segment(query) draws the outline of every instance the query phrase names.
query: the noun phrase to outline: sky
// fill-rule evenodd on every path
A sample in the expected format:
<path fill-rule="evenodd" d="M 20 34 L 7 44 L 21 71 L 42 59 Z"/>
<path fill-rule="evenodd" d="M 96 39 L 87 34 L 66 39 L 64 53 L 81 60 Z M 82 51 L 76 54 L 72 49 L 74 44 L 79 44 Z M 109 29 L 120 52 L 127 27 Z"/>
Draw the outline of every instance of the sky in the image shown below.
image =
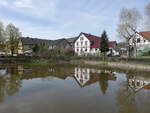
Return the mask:
<path fill-rule="evenodd" d="M 119 18 L 118 18 L 120 10 L 123 8 L 135 8 L 139 10 L 141 14 L 144 14 L 144 8 L 149 2 L 150 4 L 150 0 L 0 0 L 0 21 L 3 22 L 5 26 L 10 23 L 12 23 L 17 27 L 19 28 L 22 33 L 23 36 L 27 36 L 35 38 L 49 39 L 52 40 L 62 38 L 67 38 L 71 37 L 78 36 L 80 32 L 90 33 L 91 34 L 99 36 L 102 34 L 103 30 L 106 30 L 107 34 L 108 34 L 109 40 L 114 40 L 118 41 L 120 39 L 117 37 L 117 33 L 116 31 Z"/>

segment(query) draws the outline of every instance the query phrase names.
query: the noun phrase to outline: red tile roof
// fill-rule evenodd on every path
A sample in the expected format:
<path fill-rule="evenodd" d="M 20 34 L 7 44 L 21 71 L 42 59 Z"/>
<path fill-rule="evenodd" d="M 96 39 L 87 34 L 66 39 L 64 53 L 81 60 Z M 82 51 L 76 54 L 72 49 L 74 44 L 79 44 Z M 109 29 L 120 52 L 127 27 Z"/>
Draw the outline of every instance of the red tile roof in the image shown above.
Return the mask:
<path fill-rule="evenodd" d="M 150 90 L 150 84 L 149 84 L 145 86 L 144 89 L 149 90 Z"/>
<path fill-rule="evenodd" d="M 109 41 L 108 45 L 109 43 L 109 47 L 113 47 L 118 43 L 115 41 Z"/>
<path fill-rule="evenodd" d="M 85 33 L 82 33 L 83 35 L 89 39 L 91 43 L 91 47 L 95 48 L 99 48 L 100 46 L 100 37 L 89 34 Z"/>
<path fill-rule="evenodd" d="M 139 32 L 140 35 L 144 38 L 150 41 L 150 31 L 146 31 L 142 32 Z"/>
<path fill-rule="evenodd" d="M 85 33 L 82 33 L 83 35 L 87 37 L 90 41 L 91 43 L 91 47 L 94 48 L 99 48 L 100 46 L 100 42 L 101 38 L 100 37 L 89 34 Z M 116 45 L 116 41 L 109 41 L 108 45 L 110 46 L 108 47 L 114 47 Z"/>

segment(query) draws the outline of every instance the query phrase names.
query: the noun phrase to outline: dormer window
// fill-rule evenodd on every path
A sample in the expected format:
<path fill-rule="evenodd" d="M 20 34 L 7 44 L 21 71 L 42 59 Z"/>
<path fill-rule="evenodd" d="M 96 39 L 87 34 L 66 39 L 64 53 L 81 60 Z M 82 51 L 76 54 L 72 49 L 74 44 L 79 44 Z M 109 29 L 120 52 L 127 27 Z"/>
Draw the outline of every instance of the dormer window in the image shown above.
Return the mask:
<path fill-rule="evenodd" d="M 80 37 L 80 40 L 83 40 L 83 37 Z"/>

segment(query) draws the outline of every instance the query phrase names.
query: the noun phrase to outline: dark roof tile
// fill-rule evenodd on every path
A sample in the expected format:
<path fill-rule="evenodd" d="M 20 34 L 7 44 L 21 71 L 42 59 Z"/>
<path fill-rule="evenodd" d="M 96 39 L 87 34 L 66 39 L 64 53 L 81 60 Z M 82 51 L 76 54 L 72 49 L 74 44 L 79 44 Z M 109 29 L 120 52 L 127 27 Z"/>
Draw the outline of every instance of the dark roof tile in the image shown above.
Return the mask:
<path fill-rule="evenodd" d="M 146 31 L 142 32 L 139 32 L 140 35 L 144 38 L 150 41 L 150 31 Z"/>

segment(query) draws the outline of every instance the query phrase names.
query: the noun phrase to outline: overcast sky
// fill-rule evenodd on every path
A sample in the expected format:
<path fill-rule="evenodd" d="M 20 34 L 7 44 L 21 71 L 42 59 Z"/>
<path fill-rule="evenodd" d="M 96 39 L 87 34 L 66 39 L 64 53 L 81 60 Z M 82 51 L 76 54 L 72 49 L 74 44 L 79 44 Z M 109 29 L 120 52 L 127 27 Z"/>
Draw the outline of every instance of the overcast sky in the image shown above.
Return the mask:
<path fill-rule="evenodd" d="M 144 8 L 149 2 L 150 4 L 150 0 L 0 0 L 0 21 L 2 21 L 6 26 L 8 23 L 12 23 L 16 26 L 19 27 L 21 32 L 22 32 L 23 36 L 28 36 L 40 38 L 54 39 L 71 37 L 79 35 L 80 32 L 84 32 L 89 33 L 100 36 L 104 28 L 107 32 L 110 39 L 111 40 L 117 40 L 116 31 L 118 20 L 118 16 L 121 8 L 134 8 L 138 9 L 141 13 L 144 13 Z"/>

